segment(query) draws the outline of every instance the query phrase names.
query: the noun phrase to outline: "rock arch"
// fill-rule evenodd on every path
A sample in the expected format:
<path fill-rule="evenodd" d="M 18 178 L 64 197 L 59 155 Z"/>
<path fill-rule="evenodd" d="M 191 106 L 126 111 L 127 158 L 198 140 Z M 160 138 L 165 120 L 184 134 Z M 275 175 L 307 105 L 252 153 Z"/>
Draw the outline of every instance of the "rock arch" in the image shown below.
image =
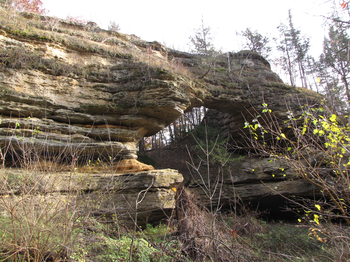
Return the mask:
<path fill-rule="evenodd" d="M 124 159 L 136 159 L 137 142 L 144 136 L 153 135 L 174 121 L 186 111 L 194 107 L 204 106 L 210 109 L 214 109 L 231 116 L 231 123 L 227 131 L 234 136 L 243 126 L 243 115 L 253 108 L 259 109 L 263 103 L 267 103 L 274 113 L 282 117 L 286 114 L 286 104 L 296 110 L 304 100 L 316 101 L 320 97 L 311 91 L 286 85 L 271 71 L 269 63 L 262 57 L 254 52 L 244 51 L 234 54 L 229 53 L 231 72 L 227 71 L 228 66 L 224 55 L 218 63 L 214 72 L 204 80 L 199 80 L 194 74 L 180 75 L 163 68 L 152 69 L 152 78 L 144 80 L 144 75 L 138 75 L 142 69 L 142 64 L 130 66 L 129 61 L 119 62 L 118 66 L 110 65 L 108 69 L 110 75 L 115 76 L 113 81 L 103 79 L 96 83 L 95 79 L 83 78 L 78 79 L 67 76 L 59 77 L 36 70 L 21 70 L 8 68 L 0 73 L 2 87 L 0 113 L 2 117 L 0 124 L 2 147 L 10 140 L 16 141 L 16 137 L 22 137 L 18 144 L 35 142 L 38 146 L 48 145 L 57 152 L 67 147 L 67 142 L 74 148 L 80 149 L 82 154 L 108 157 L 117 153 Z M 198 63 L 195 56 L 173 51 L 173 55 L 190 64 Z M 68 53 L 74 51 L 65 49 L 59 51 Z M 33 137 L 34 129 L 37 135 Z"/>
<path fill-rule="evenodd" d="M 168 49 L 156 42 L 145 42 L 136 37 L 94 28 L 93 32 L 83 25 L 76 25 L 71 22 L 59 21 L 53 29 L 42 23 L 48 19 L 35 15 L 28 17 L 19 15 L 17 24 L 25 24 L 25 31 L 19 28 L 4 27 L 0 33 L 0 58 L 1 62 L 0 79 L 0 131 L 1 163 L 11 147 L 14 153 L 8 158 L 12 161 L 17 152 L 24 152 L 30 156 L 51 158 L 65 154 L 74 160 L 79 156 L 86 160 L 101 158 L 108 160 L 133 160 L 137 158 L 137 143 L 142 137 L 153 135 L 171 123 L 186 111 L 194 107 L 204 106 L 232 116 L 232 124 L 227 131 L 233 134 L 243 125 L 242 115 L 254 107 L 259 109 L 264 101 L 278 116 L 285 117 L 285 102 L 295 109 L 306 100 L 319 101 L 319 96 L 311 91 L 285 85 L 276 74 L 272 72 L 268 62 L 258 54 L 248 51 L 227 54 L 219 57 L 214 67 L 203 80 L 197 76 L 204 76 L 200 61 L 201 57 Z M 140 189 L 147 189 L 149 185 L 144 180 L 155 181 L 154 194 L 150 194 L 148 203 L 154 203 L 155 208 L 168 210 L 174 207 L 174 193 L 171 188 L 182 182 L 182 176 L 173 170 L 129 175 L 139 183 L 128 185 L 128 189 L 136 185 L 135 198 Z M 100 185 L 107 182 L 104 177 L 91 176 L 96 180 L 85 186 L 89 190 L 98 190 Z M 29 35 L 30 25 L 36 26 L 35 33 Z M 58 191 L 65 191 L 61 188 L 54 187 Z M 149 208 L 146 203 L 142 209 Z M 170 179 L 165 181 L 165 176 Z"/>

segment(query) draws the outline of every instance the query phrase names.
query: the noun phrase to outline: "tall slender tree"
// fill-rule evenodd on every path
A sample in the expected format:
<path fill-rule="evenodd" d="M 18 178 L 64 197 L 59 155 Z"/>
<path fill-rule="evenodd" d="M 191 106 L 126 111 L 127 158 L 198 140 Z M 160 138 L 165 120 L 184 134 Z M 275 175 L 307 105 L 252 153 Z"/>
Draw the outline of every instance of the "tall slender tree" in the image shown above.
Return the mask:
<path fill-rule="evenodd" d="M 210 27 L 205 25 L 204 22 L 203 18 L 202 18 L 200 27 L 196 29 L 195 28 L 194 35 L 189 37 L 191 49 L 191 53 L 192 52 L 201 56 L 202 64 L 206 70 L 204 74 L 198 78 L 204 78 L 210 71 L 213 66 L 215 67 L 215 63 L 217 56 L 220 53 L 214 48 L 212 32 Z"/>
<path fill-rule="evenodd" d="M 338 88 L 343 88 L 345 92 L 346 100 L 349 110 L 350 108 L 350 81 L 349 77 L 350 69 L 349 57 L 350 55 L 349 51 L 350 37 L 347 31 L 347 27 L 344 23 L 333 21 L 330 25 L 328 35 L 324 40 L 323 47 L 323 52 L 320 57 L 319 62 L 319 69 L 320 76 L 326 85 L 330 83 L 342 83 L 343 86 Z"/>
<path fill-rule="evenodd" d="M 281 66 L 284 71 L 289 75 L 290 83 L 293 86 L 295 86 L 295 70 L 292 55 L 292 49 L 291 44 L 290 35 L 286 26 L 282 24 L 278 27 L 281 35 L 280 45 L 277 46 L 277 49 L 282 52 L 283 55 L 278 59 Z"/>
<path fill-rule="evenodd" d="M 191 52 L 201 55 L 206 56 L 212 56 L 215 51 L 215 49 L 213 43 L 213 38 L 212 34 L 211 29 L 210 27 L 205 25 L 204 23 L 204 19 L 202 18 L 199 28 L 195 29 L 194 35 L 189 37 L 190 42 L 191 46 Z"/>
<path fill-rule="evenodd" d="M 308 51 L 310 47 L 310 41 L 308 37 L 301 35 L 301 31 L 296 29 L 294 26 L 291 13 L 291 10 L 289 10 L 288 17 L 288 26 L 282 24 L 278 28 L 282 37 L 280 44 L 277 48 L 282 51 L 285 57 L 286 57 L 283 62 L 286 62 L 285 69 L 288 73 L 290 77 L 291 85 L 295 86 L 295 80 L 296 78 L 295 71 L 298 71 L 300 80 L 303 87 L 307 87 L 307 80 L 305 66 Z"/>

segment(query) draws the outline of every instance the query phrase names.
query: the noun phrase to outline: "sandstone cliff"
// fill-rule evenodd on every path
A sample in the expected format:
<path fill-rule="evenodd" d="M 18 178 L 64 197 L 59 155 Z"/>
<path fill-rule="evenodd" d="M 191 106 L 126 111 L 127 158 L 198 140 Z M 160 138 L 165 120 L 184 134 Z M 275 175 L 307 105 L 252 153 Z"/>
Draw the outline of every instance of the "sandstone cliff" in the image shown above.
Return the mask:
<path fill-rule="evenodd" d="M 156 42 L 151 43 L 142 41 L 136 37 L 102 30 L 92 24 L 84 25 L 52 18 L 23 13 L 16 21 L 3 12 L 0 41 L 1 49 L 0 57 L 2 62 L 0 78 L 1 90 L 1 136 L 2 146 L 8 138 L 15 139 L 11 134 L 16 130 L 16 135 L 23 136 L 22 142 L 26 143 L 29 136 L 38 145 L 48 144 L 56 151 L 64 150 L 68 141 L 72 147 L 82 149 L 81 155 L 102 156 L 108 157 L 117 154 L 123 158 L 136 158 L 137 142 L 144 136 L 153 135 L 179 117 L 185 111 L 197 106 L 204 106 L 215 109 L 241 119 L 242 108 L 260 107 L 264 100 L 275 113 L 283 115 L 286 110 L 285 103 L 292 102 L 292 106 L 297 106 L 296 99 L 315 96 L 310 93 L 284 85 L 277 75 L 271 71 L 269 63 L 259 55 L 251 52 L 241 52 L 237 54 L 230 54 L 230 65 L 231 71 L 227 73 L 228 63 L 224 56 L 215 71 L 202 81 L 195 76 L 202 72 L 195 67 L 189 68 L 182 65 L 195 65 L 198 61 L 195 56 L 167 49 Z M 234 134 L 241 125 L 238 124 L 229 131 Z M 33 137 L 33 129 L 41 133 Z"/>
<path fill-rule="evenodd" d="M 155 134 L 164 128 L 193 107 L 203 106 L 221 111 L 225 132 L 235 139 L 239 139 L 238 131 L 242 129 L 245 117 L 249 118 L 249 112 L 255 108 L 259 110 L 263 102 L 268 104 L 277 116 L 282 118 L 286 116 L 286 104 L 295 110 L 307 100 L 317 101 L 318 95 L 310 91 L 285 85 L 276 74 L 271 71 L 270 64 L 262 57 L 254 52 L 244 51 L 235 54 L 231 53 L 222 56 L 208 75 L 201 80 L 204 70 L 198 67 L 201 57 L 169 49 L 156 42 L 145 42 L 137 37 L 100 29 L 93 22 L 86 25 L 44 16 L 22 13 L 15 17 L 10 13 L 0 10 L 0 100 L 0 146 L 3 150 L 1 161 L 19 162 L 20 155 L 27 154 L 37 161 L 47 160 L 78 162 L 85 166 L 90 160 L 129 165 L 129 168 L 116 169 L 123 173 L 152 170 L 153 167 L 137 163 L 137 145 L 141 138 Z M 173 198 L 170 188 L 179 184 L 182 179 L 178 179 L 167 189 Z"/>

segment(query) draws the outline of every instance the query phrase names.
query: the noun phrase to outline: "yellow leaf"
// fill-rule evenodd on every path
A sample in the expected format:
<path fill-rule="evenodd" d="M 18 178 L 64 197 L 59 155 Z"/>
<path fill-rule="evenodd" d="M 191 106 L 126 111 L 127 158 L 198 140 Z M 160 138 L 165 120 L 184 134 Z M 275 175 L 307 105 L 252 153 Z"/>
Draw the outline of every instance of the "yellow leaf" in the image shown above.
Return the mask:
<path fill-rule="evenodd" d="M 319 221 L 319 216 L 315 214 L 314 215 L 314 221 L 317 222 L 315 223 L 319 225 L 320 224 Z"/>
<path fill-rule="evenodd" d="M 172 191 L 177 192 L 177 189 L 175 187 L 171 189 L 174 190 Z"/>
<path fill-rule="evenodd" d="M 331 118 L 330 116 L 330 121 L 335 122 L 336 120 L 336 115 L 334 114 L 332 114 Z"/>
<path fill-rule="evenodd" d="M 322 82 L 321 81 L 320 77 L 317 78 L 318 83 Z"/>
<path fill-rule="evenodd" d="M 317 204 L 314 206 L 320 211 L 321 210 L 321 206 Z"/>

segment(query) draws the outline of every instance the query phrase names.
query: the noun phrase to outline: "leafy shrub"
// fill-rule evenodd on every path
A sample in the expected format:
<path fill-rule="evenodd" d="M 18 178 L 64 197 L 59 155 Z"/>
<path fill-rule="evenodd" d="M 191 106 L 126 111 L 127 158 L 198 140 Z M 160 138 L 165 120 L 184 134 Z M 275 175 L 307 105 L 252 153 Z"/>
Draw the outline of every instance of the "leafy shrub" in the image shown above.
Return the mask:
<path fill-rule="evenodd" d="M 329 254 L 332 259 L 340 255 L 345 258 L 350 257 L 349 250 L 350 233 L 346 230 L 338 231 L 331 221 L 345 222 L 350 226 L 350 197 L 349 193 L 350 183 L 350 129 L 348 121 L 343 121 L 343 118 L 334 114 L 326 107 L 313 107 L 306 105 L 301 107 L 301 112 L 298 116 L 291 111 L 286 112 L 288 119 L 282 123 L 273 114 L 267 104 L 263 104 L 262 114 L 253 115 L 252 123 L 246 122 L 245 127 L 250 129 L 251 137 L 249 143 L 260 153 L 273 159 L 280 159 L 288 167 L 294 170 L 300 178 L 306 180 L 316 187 L 318 195 L 322 194 L 323 198 L 310 200 L 306 199 L 298 205 L 304 209 L 305 215 L 299 218 L 299 222 L 306 222 L 311 225 L 310 235 L 322 243 L 332 242 L 333 246 L 328 246 Z M 264 137 L 268 133 L 272 139 L 268 141 Z M 349 118 L 346 114 L 345 119 Z M 299 204 L 294 200 L 293 203 Z M 337 250 L 338 254 L 333 251 Z"/>

